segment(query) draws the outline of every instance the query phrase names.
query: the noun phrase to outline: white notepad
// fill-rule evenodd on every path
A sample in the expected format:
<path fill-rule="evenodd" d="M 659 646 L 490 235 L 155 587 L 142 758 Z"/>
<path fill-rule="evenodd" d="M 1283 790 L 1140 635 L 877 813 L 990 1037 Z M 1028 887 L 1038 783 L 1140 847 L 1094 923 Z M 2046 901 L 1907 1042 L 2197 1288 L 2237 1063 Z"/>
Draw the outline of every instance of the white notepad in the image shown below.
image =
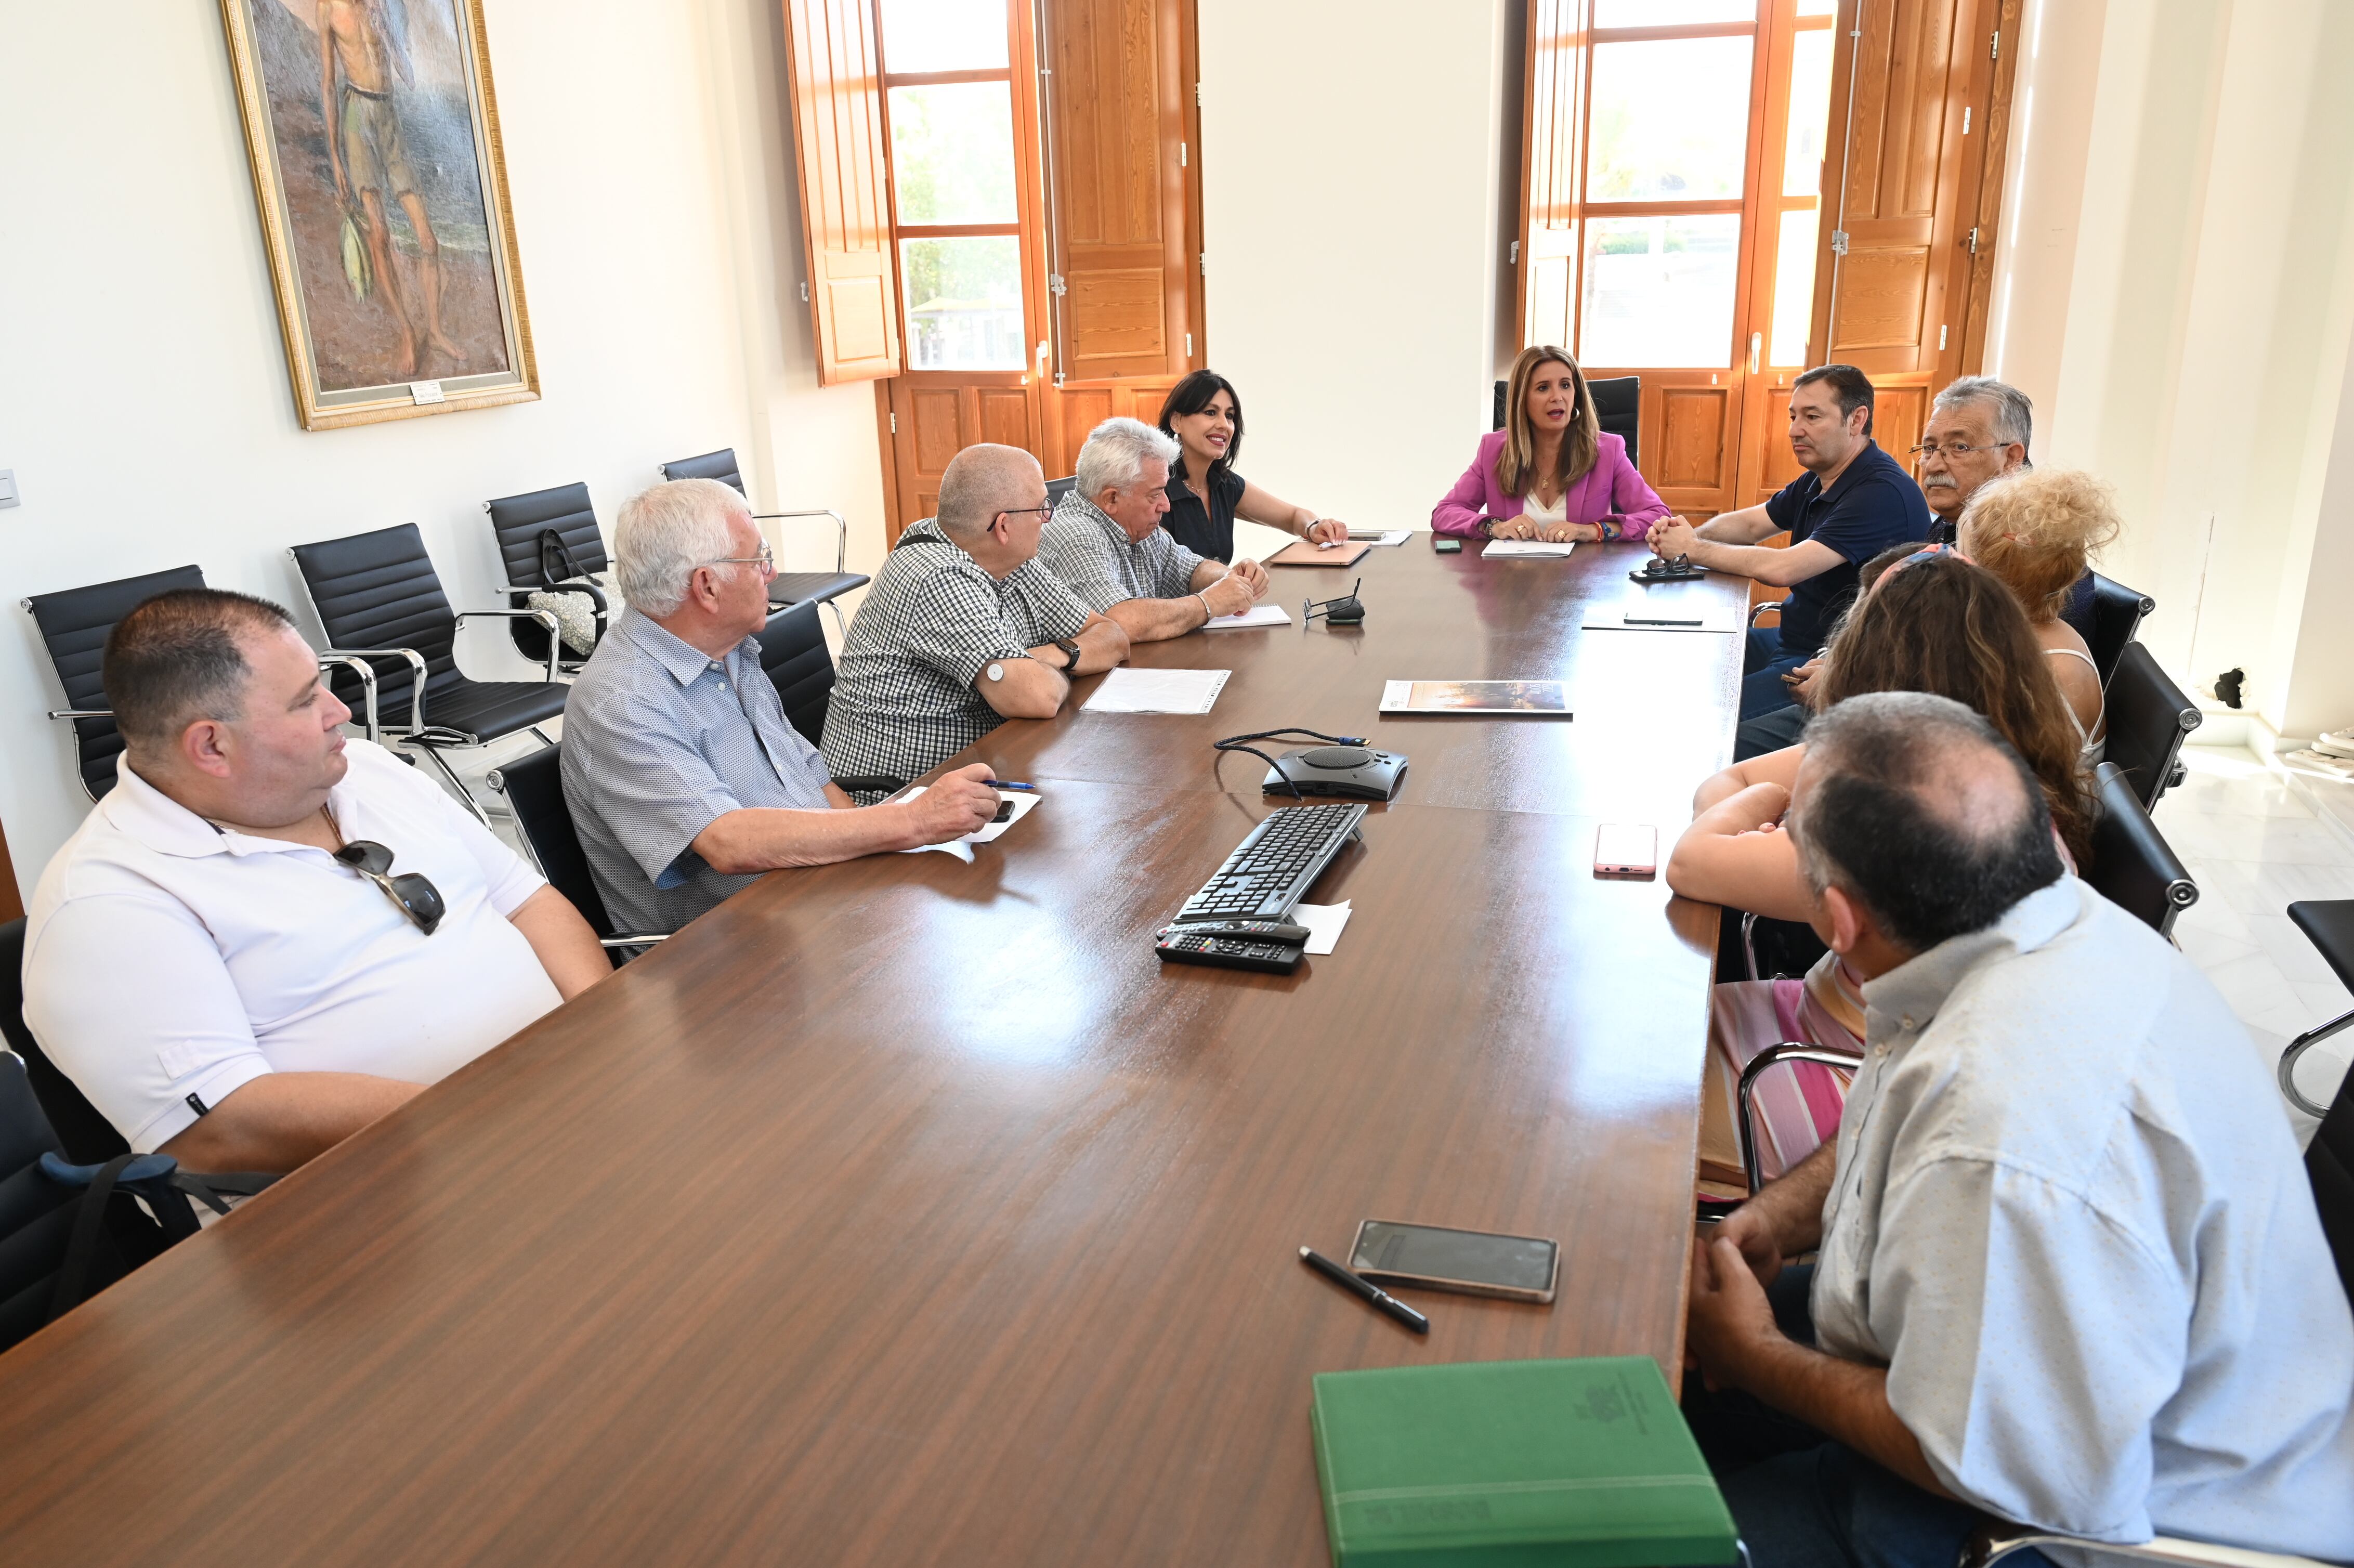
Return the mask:
<path fill-rule="evenodd" d="M 1582 626 L 1585 630 L 1609 630 L 1688 631 L 1730 633 L 1742 630 L 1734 608 L 1716 605 L 1638 605 L 1588 608 Z"/>
<path fill-rule="evenodd" d="M 991 821 L 960 838 L 933 844 L 911 847 L 899 853 L 911 853 L 937 851 L 955 855 L 970 863 L 974 858 L 970 845 L 992 842 L 1005 832 L 1039 803 L 1040 796 L 1027 791 L 1000 790 L 1000 800 L 1010 802 L 1013 808 L 1011 815 L 1003 821 Z M 918 785 L 892 799 L 895 802 L 911 800 L 924 794 L 928 787 Z"/>
<path fill-rule="evenodd" d="M 1412 536 L 1413 529 L 1396 529 L 1383 531 L 1352 529 L 1348 535 L 1351 541 L 1371 545 L 1375 547 L 1400 547 Z"/>
<path fill-rule="evenodd" d="M 1082 711 L 1109 714 L 1205 714 L 1211 711 L 1232 671 L 1193 669 L 1140 669 L 1119 667 L 1109 671 L 1102 683 L 1082 705 Z"/>
<path fill-rule="evenodd" d="M 1571 555 L 1575 542 L 1552 543 L 1535 540 L 1490 540 L 1484 552 L 1485 558 L 1565 558 Z"/>
<path fill-rule="evenodd" d="M 1237 614 L 1214 618 L 1206 621 L 1202 630 L 1242 629 L 1290 624 L 1291 618 L 1280 605 L 1263 602 Z"/>

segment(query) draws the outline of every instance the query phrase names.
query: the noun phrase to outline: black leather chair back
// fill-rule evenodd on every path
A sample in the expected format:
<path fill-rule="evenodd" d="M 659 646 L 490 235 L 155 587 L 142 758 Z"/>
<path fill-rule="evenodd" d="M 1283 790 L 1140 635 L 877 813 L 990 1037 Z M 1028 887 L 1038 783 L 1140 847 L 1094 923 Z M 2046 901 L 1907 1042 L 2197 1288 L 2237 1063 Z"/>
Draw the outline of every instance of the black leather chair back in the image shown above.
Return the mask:
<path fill-rule="evenodd" d="M 715 451 L 663 464 L 662 471 L 665 480 L 673 481 L 691 478 L 713 479 L 730 485 L 741 493 L 748 494 L 734 449 L 721 449 Z"/>
<path fill-rule="evenodd" d="M 2098 768 L 2097 792 L 2100 812 L 2094 829 L 2086 881 L 2102 895 L 2167 937 L 2179 913 L 2196 902 L 2200 894 L 2186 867 L 2156 828 L 2121 769 L 2105 761 Z"/>
<path fill-rule="evenodd" d="M 101 685 L 103 647 L 115 624 L 140 602 L 172 588 L 205 587 L 202 567 L 193 565 L 101 584 L 32 597 L 27 601 L 60 682 L 67 708 L 95 710 L 110 707 Z M 124 744 L 111 718 L 71 719 L 79 766 L 86 790 L 95 800 L 116 783 L 116 762 Z"/>
<path fill-rule="evenodd" d="M 1595 404 L 1598 425 L 1604 432 L 1619 436 L 1625 442 L 1629 465 L 1639 464 L 1638 435 L 1640 399 L 1640 376 L 1623 376 L 1587 381 L 1587 387 Z M 1491 430 L 1505 428 L 1508 383 L 1500 379 L 1494 383 Z"/>
<path fill-rule="evenodd" d="M 548 883 L 575 906 L 599 938 L 616 935 L 576 832 L 562 786 L 560 741 L 497 769 L 497 783 L 511 806 L 518 826 Z"/>
<path fill-rule="evenodd" d="M 415 524 L 409 524 L 339 539 L 295 546 L 292 551 L 332 647 L 348 650 L 412 648 L 426 660 L 428 721 L 432 699 L 463 683 L 454 659 L 455 616 Z M 412 673 L 405 661 L 375 659 L 379 714 L 388 723 L 407 723 Z M 332 679 L 336 695 L 357 711 L 362 697 L 357 677 L 339 671 Z"/>
<path fill-rule="evenodd" d="M 2140 620 L 2157 609 L 2154 599 L 2094 572 L 2091 574 L 2090 630 L 2084 633 L 2105 687 L 2114 674 L 2126 644 L 2134 639 Z"/>
<path fill-rule="evenodd" d="M 2307 1147 L 2306 1160 L 2317 1210 L 2349 1299 L 2354 1299 L 2354 1072 L 2349 1072 L 2342 1080 L 2329 1110 Z"/>
<path fill-rule="evenodd" d="M 63 1151 L 27 1080 L 25 1062 L 0 1054 L 0 1349 L 14 1345 L 47 1322 L 58 1273 L 65 1259 L 80 1192 L 47 1179 L 38 1169 L 43 1153 Z"/>
<path fill-rule="evenodd" d="M 1075 488 L 1076 482 L 1075 475 L 1048 481 L 1046 485 L 1048 505 L 1059 507 L 1063 498 Z"/>
<path fill-rule="evenodd" d="M 607 570 L 610 561 L 586 483 L 575 483 L 486 502 L 508 584 L 535 588 L 542 586 L 539 542 L 543 532 L 553 527 L 583 573 L 595 574 Z"/>
<path fill-rule="evenodd" d="M 2130 641 L 2122 651 L 2105 691 L 2107 729 L 2105 758 L 2122 769 L 2145 809 L 2151 809 L 2168 785 L 2183 743 L 2203 717 L 2195 705 L 2160 668 L 2145 645 Z"/>
<path fill-rule="evenodd" d="M 759 635 L 762 665 L 776 687 L 788 717 L 797 730 L 814 746 L 822 741 L 836 672 L 818 618 L 818 606 L 812 602 L 797 605 L 772 615 Z"/>
<path fill-rule="evenodd" d="M 119 1131 L 48 1057 L 24 1022 L 22 975 L 26 922 L 22 917 L 0 926 L 0 1035 L 25 1063 L 27 1076 L 65 1156 L 75 1164 L 99 1164 L 130 1150 Z"/>

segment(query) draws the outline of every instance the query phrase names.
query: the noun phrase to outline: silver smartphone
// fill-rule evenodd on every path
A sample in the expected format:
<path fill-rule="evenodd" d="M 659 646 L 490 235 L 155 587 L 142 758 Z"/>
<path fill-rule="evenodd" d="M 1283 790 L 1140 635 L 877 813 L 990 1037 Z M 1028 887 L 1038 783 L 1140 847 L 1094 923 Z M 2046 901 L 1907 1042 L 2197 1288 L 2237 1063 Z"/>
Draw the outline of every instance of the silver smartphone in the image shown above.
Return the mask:
<path fill-rule="evenodd" d="M 1558 1259 L 1557 1244 L 1552 1240 L 1374 1220 L 1362 1221 L 1350 1256 L 1350 1267 L 1379 1284 L 1447 1290 L 1460 1293 L 1543 1303 L 1554 1300 Z"/>

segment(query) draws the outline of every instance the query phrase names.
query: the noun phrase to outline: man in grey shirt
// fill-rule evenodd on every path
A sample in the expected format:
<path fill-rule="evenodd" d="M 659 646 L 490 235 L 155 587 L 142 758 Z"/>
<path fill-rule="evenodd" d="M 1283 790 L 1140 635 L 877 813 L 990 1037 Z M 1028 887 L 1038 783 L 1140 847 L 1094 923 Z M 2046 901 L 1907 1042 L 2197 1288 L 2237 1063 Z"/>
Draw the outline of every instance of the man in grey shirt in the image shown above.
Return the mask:
<path fill-rule="evenodd" d="M 1076 482 L 1044 527 L 1038 557 L 1083 603 L 1118 622 L 1133 643 L 1172 638 L 1199 628 L 1212 619 L 1246 610 L 1269 586 L 1265 567 L 1247 557 L 1229 566 L 1197 556 L 1159 525 L 1170 504 L 1166 493 L 1170 466 L 1181 450 L 1171 437 L 1134 418 L 1114 418 L 1094 428 L 1076 461 Z"/>
<path fill-rule="evenodd" d="M 822 745 L 837 776 L 917 777 L 988 734 L 1007 718 L 1044 718 L 1058 714 L 1076 677 L 1108 670 L 1126 657 L 1129 641 L 1119 625 L 1084 605 L 1035 559 L 1048 503 L 1037 460 L 1019 449 L 983 442 L 959 451 L 943 471 L 937 515 L 908 526 L 881 567 L 846 635 Z"/>
<path fill-rule="evenodd" d="M 2164 1534 L 2331 1559 L 2354 1560 L 2354 1322 L 2272 1076 L 2221 998 L 2172 945 L 2063 872 L 2034 777 L 1980 716 L 1939 696 L 1893 693 L 1850 699 L 1815 720 L 1786 823 L 1819 902 L 1816 928 L 1865 981 L 1866 1050 L 1837 1138 L 1728 1217 L 1693 1259 L 1686 1407 L 1758 1568 L 1830 1563 L 1951 1568 L 1980 1510 L 2046 1531 L 2122 1544 Z M 1810 1271 L 1783 1261 L 1816 1250 Z"/>
<path fill-rule="evenodd" d="M 664 482 L 630 501 L 616 522 L 617 581 L 629 607 L 599 645 L 567 698 L 562 769 L 566 796 L 599 892 L 620 932 L 672 932 L 772 869 L 818 864 L 952 840 L 989 821 L 1001 803 L 978 766 L 944 778 L 914 800 L 858 810 L 832 779 L 815 748 L 792 728 L 758 655 L 774 564 L 743 497 L 727 484 L 703 479 Z"/>

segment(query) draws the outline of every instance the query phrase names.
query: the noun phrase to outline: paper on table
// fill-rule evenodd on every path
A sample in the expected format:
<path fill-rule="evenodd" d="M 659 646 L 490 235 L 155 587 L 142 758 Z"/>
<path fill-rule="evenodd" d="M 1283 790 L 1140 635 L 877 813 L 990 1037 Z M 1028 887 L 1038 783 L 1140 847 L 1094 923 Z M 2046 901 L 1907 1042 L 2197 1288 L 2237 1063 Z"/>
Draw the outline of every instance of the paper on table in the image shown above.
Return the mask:
<path fill-rule="evenodd" d="M 1352 914 L 1351 901 L 1344 901 L 1335 906 L 1296 905 L 1293 913 L 1294 922 L 1307 927 L 1310 934 L 1304 946 L 1308 955 L 1329 955 L 1334 951 L 1337 942 Z"/>
<path fill-rule="evenodd" d="M 1563 558 L 1571 556 L 1575 542 L 1551 543 L 1534 540 L 1491 540 L 1484 552 L 1485 558 Z"/>
<path fill-rule="evenodd" d="M 1291 618 L 1279 604 L 1263 603 L 1234 615 L 1214 618 L 1205 622 L 1202 630 L 1242 629 L 1289 624 Z"/>
<path fill-rule="evenodd" d="M 1589 608 L 1583 622 L 1584 630 L 1609 630 L 1729 632 L 1740 630 L 1732 609 L 1714 605 L 1691 604 L 1683 606 L 1667 605 L 1647 605 Z"/>
<path fill-rule="evenodd" d="M 1401 547 L 1414 532 L 1409 529 L 1395 529 L 1384 531 L 1351 529 L 1349 538 L 1353 542 L 1365 543 L 1376 547 Z"/>
<path fill-rule="evenodd" d="M 917 846 L 898 853 L 921 853 L 934 850 L 952 854 L 969 863 L 975 860 L 970 845 L 992 842 L 1007 831 L 1038 804 L 1040 796 L 1027 791 L 998 791 L 1000 800 L 1012 802 L 1012 814 L 1003 821 L 992 821 L 960 838 L 934 844 Z M 895 798 L 898 801 L 912 800 L 924 793 L 927 787 L 917 786 Z"/>
<path fill-rule="evenodd" d="M 1082 711 L 1121 714 L 1207 714 L 1233 672 L 1226 670 L 1179 669 L 1140 669 L 1122 667 L 1113 669 L 1082 705 Z"/>

